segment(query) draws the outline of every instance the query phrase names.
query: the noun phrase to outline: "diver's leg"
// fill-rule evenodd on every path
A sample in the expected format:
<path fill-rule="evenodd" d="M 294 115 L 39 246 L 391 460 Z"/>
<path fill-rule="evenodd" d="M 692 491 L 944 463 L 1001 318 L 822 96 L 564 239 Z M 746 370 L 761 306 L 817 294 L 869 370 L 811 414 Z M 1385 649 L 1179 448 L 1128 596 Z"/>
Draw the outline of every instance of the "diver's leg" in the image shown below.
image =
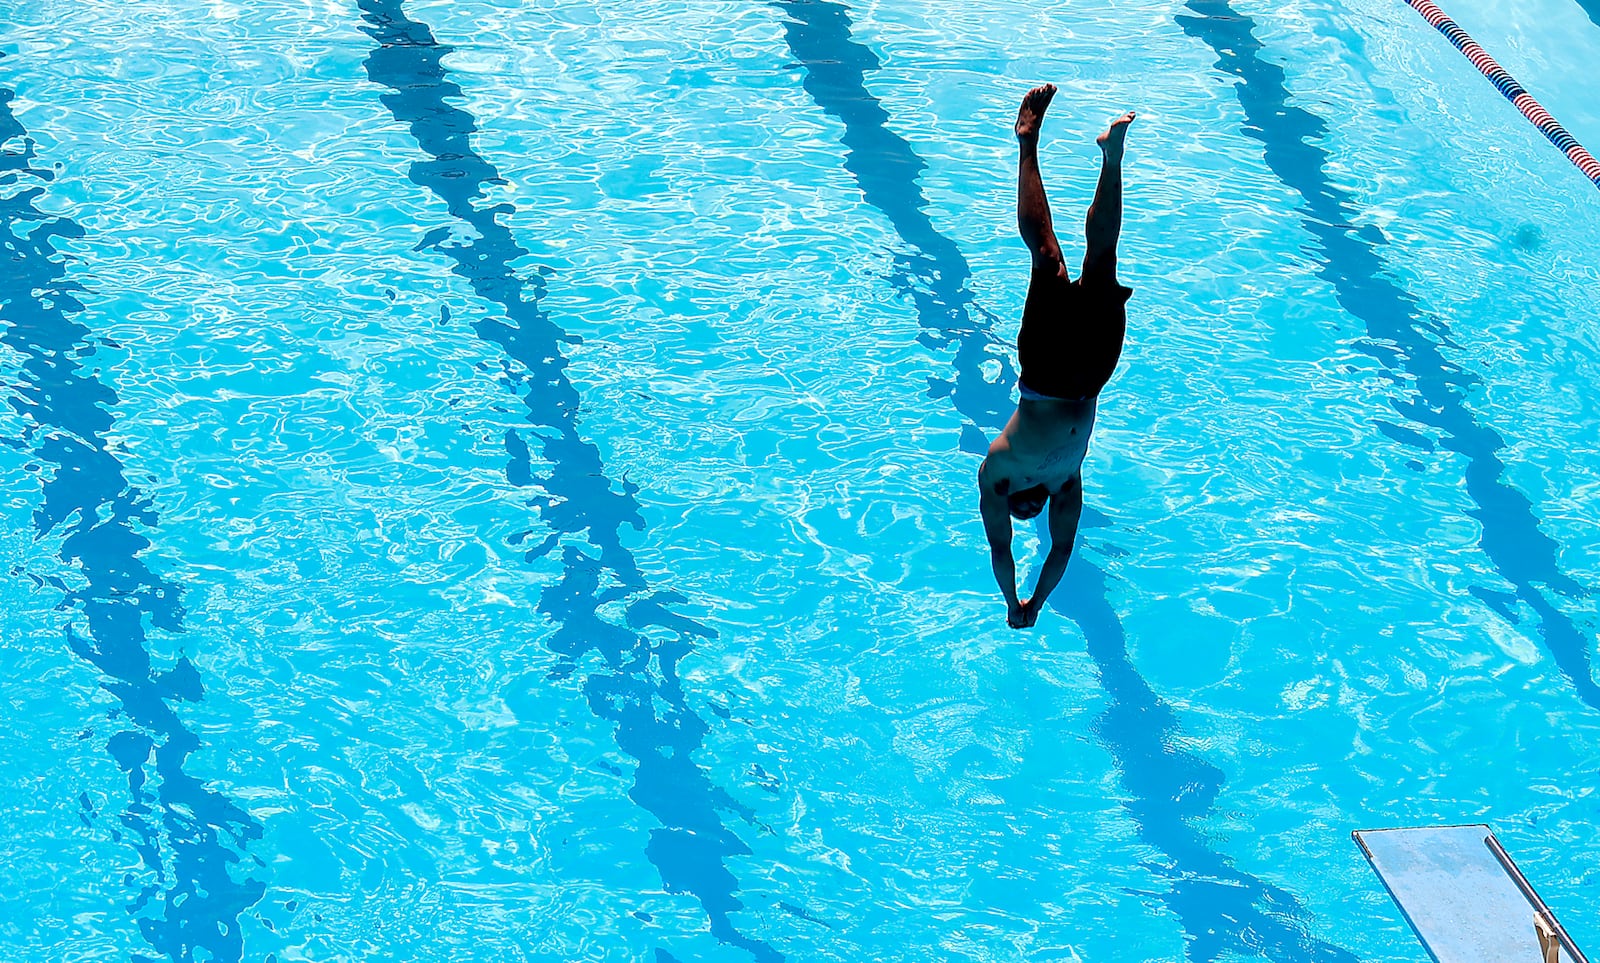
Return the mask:
<path fill-rule="evenodd" d="M 1017 218 L 1019 231 L 1032 256 L 1034 271 L 1048 270 L 1051 274 L 1064 274 L 1064 266 L 1059 245 L 1053 230 L 1051 216 L 1040 173 L 1038 158 L 1039 133 L 1044 115 L 1057 89 L 1054 85 L 1047 84 L 1030 90 L 1024 97 L 1014 127 L 1019 145 L 1019 166 L 1017 200 Z"/>
<path fill-rule="evenodd" d="M 1116 252 L 1122 217 L 1122 162 L 1126 132 L 1135 115 L 1131 110 L 1113 121 L 1109 128 L 1096 139 L 1102 151 L 1102 165 L 1095 195 L 1086 219 L 1086 251 L 1081 274 L 1084 281 L 1099 280 L 1116 281 Z"/>

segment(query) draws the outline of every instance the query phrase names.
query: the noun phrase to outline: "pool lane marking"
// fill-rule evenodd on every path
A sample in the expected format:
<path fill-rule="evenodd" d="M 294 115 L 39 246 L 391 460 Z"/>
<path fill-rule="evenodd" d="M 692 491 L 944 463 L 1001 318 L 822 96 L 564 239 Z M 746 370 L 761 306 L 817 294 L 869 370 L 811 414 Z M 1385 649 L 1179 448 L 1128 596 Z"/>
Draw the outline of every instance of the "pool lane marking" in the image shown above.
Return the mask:
<path fill-rule="evenodd" d="M 1205 816 L 1226 780 L 1222 772 L 1181 745 L 1178 714 L 1152 690 L 1128 657 L 1125 632 L 1107 594 L 1109 576 L 1081 551 L 1075 553 L 1052 607 L 1079 625 L 1110 703 L 1095 724 L 1095 734 L 1116 761 L 1122 783 L 1133 798 L 1123 804 L 1145 842 L 1168 858 L 1147 860 L 1145 868 L 1172 883 L 1171 892 L 1155 895 L 1170 907 L 1187 934 L 1192 958 L 1213 959 L 1230 950 L 1255 956 L 1264 943 L 1279 950 L 1274 958 L 1357 963 L 1348 951 L 1316 939 L 1296 922 L 1304 913 L 1295 895 L 1235 868 L 1229 858 L 1212 850 L 1192 822 Z M 972 272 L 958 245 L 940 233 L 926 213 L 927 201 L 910 172 L 924 171 L 926 163 L 905 140 L 888 127 L 889 114 L 865 86 L 866 74 L 881 67 L 874 51 L 853 38 L 848 7 L 830 0 L 771 0 L 792 19 L 784 23 L 790 53 L 807 69 L 803 86 L 825 113 L 844 124 L 845 168 L 854 175 L 867 203 L 883 213 L 915 255 L 904 260 L 905 286 L 912 294 L 930 345 L 956 344 L 951 401 L 975 432 L 1000 430 L 1011 413 L 1009 350 L 1001 355 L 1007 372 L 998 385 L 989 383 L 979 366 L 999 342 L 990 323 L 972 318 L 972 297 L 965 286 Z M 1027 278 L 1026 255 L 1019 251 L 1019 283 Z M 1110 522 L 1091 509 L 1102 527 Z"/>
<path fill-rule="evenodd" d="M 1458 25 L 1452 20 L 1431 0 L 1405 0 L 1431 25 L 1448 39 L 1496 88 L 1508 100 L 1593 183 L 1600 188 L 1600 163 L 1558 122 L 1500 65 Z"/>
<path fill-rule="evenodd" d="M 608 480 L 598 449 L 577 430 L 580 395 L 567 376 L 562 344 L 574 342 L 539 306 L 544 280 L 522 281 L 510 264 L 530 254 L 497 218 L 506 205 L 480 206 L 487 185 L 504 183 L 499 171 L 471 146 L 477 118 L 454 103 L 465 97 L 441 59 L 455 48 L 437 42 L 428 24 L 409 18 L 400 0 L 358 0 L 366 32 L 378 44 L 364 62 L 370 81 L 388 91 L 379 97 L 429 159 L 411 164 L 410 181 L 434 194 L 476 237 L 442 228 L 429 232 L 416 247 L 445 256 L 479 297 L 502 308 L 504 318 L 486 317 L 472 324 L 477 337 L 498 347 L 511 362 L 506 372 L 527 410 L 527 424 L 548 430 L 533 432 L 553 470 L 546 477 L 535 476 L 532 451 L 519 432 L 507 431 L 508 481 L 545 492 L 529 502 L 555 533 L 526 553 L 529 560 L 562 548 L 562 581 L 542 589 L 538 607 L 557 627 L 546 646 L 560 657 L 559 679 L 573 674 L 584 654 L 599 653 L 608 669 L 587 675 L 582 690 L 594 715 L 616 726 L 617 746 L 637 762 L 630 799 L 662 824 L 651 831 L 647 854 L 669 892 L 691 894 L 701 903 L 715 937 L 767 963 L 785 959 L 772 945 L 739 932 L 730 916 L 741 908 L 738 882 L 727 865 L 728 858 L 752 853 L 718 814 L 728 811 L 751 823 L 755 814 L 712 783 L 705 769 L 692 760 L 710 728 L 688 707 L 676 670 L 697 639 L 715 637 L 711 629 L 666 607 L 683 599 L 672 592 L 653 591 L 619 536 L 622 526 L 645 527 L 631 484 L 618 489 Z M 598 613 L 602 605 L 627 598 L 626 627 L 603 620 Z M 652 644 L 643 629 L 671 632 L 676 640 Z M 561 539 L 584 536 L 599 558 Z M 619 585 L 601 588 L 608 575 Z"/>
<path fill-rule="evenodd" d="M 1292 103 L 1283 68 L 1257 56 L 1264 46 L 1254 35 L 1255 21 L 1235 10 L 1227 0 L 1188 0 L 1187 7 L 1199 15 L 1176 17 L 1184 31 L 1206 42 L 1219 57 L 1216 68 L 1243 81 L 1233 87 L 1244 113 L 1243 134 L 1264 144 L 1264 161 L 1281 182 L 1302 196 L 1303 225 L 1321 244 L 1326 257 L 1320 275 L 1333 285 L 1339 305 L 1366 325 L 1367 336 L 1354 344 L 1392 374 L 1414 380 L 1417 400 L 1390 399 L 1390 406 L 1405 419 L 1441 432 L 1445 448 L 1467 458 L 1464 485 L 1476 508 L 1466 514 L 1480 522 L 1480 547 L 1514 594 L 1474 586 L 1473 594 L 1512 623 L 1519 621 L 1509 605 L 1519 598 L 1538 614 L 1547 650 L 1582 702 L 1600 710 L 1600 690 L 1592 676 L 1589 636 L 1550 601 L 1541 585 L 1568 598 L 1587 598 L 1589 591 L 1559 569 L 1558 543 L 1542 531 L 1530 501 L 1505 479 L 1504 440 L 1466 405 L 1466 393 L 1483 382 L 1479 376 L 1446 358 L 1441 347 L 1451 341 L 1444 321 L 1419 318 L 1416 299 L 1387 279 L 1376 248 L 1388 240 L 1377 227 L 1354 224 L 1355 199 L 1325 175 L 1329 151 L 1308 141 L 1328 130 L 1324 119 Z M 1384 431 L 1386 435 L 1431 454 L 1434 443 L 1419 433 Z"/>
<path fill-rule="evenodd" d="M 131 483 L 108 441 L 119 396 L 83 365 L 94 352 L 93 331 L 73 317 L 86 309 L 77 296 L 85 288 L 68 278 L 68 258 L 59 256 L 52 239 L 84 237 L 84 229 L 68 217 L 44 213 L 34 204 L 56 172 L 34 165 L 36 146 L 9 106 L 15 92 L 0 86 L 0 147 L 21 138 L 22 150 L 0 149 L 0 184 L 12 191 L 0 199 L 0 260 L 8 264 L 0 299 L 0 340 L 23 359 L 16 381 L 4 385 L 7 403 L 29 424 L 21 438 L 0 440 L 54 467 L 32 518 L 37 540 L 61 531 L 60 562 L 79 571 L 84 584 L 73 589 L 56 576 L 28 573 L 23 562 L 10 571 L 64 594 L 59 609 L 77 608 L 88 626 L 87 634 L 64 628 L 70 650 L 102 674 L 100 686 L 120 703 L 109 715 L 132 723 L 108 738 L 106 748 L 126 777 L 130 801 L 109 831 L 117 843 L 126 829 L 149 881 L 126 907 L 149 946 L 172 960 L 190 960 L 200 948 L 216 961 L 238 962 L 243 955 L 239 917 L 262 898 L 266 886 L 254 878 L 235 879 L 229 868 L 242 863 L 247 842 L 262 838 L 263 827 L 238 805 L 183 768 L 202 743 L 173 710 L 172 702 L 202 702 L 205 693 L 199 672 L 184 655 L 163 673 L 154 670 L 143 621 L 167 632 L 183 632 L 180 589 L 151 570 L 140 557 L 152 544 L 142 532 L 160 523 L 149 497 Z M 98 815 L 86 791 L 77 801 L 86 828 Z M 16 187 L 25 177 L 40 182 L 34 187 Z M 17 227 L 28 223 L 38 225 L 24 234 Z"/>
<path fill-rule="evenodd" d="M 782 22 L 790 52 L 805 68 L 803 87 L 823 111 L 843 124 L 844 167 L 855 179 L 868 203 L 881 212 L 913 253 L 896 255 L 895 284 L 916 306 L 924 346 L 936 349 L 954 347 L 955 380 L 931 379 L 927 396 L 938 399 L 949 395 L 958 412 L 967 418 L 959 440 L 962 450 L 981 456 L 987 452 L 988 440 L 978 426 L 1003 425 L 1014 408 L 1009 392 L 1016 375 L 1007 350 L 990 351 L 1003 344 L 992 334 L 993 319 L 976 304 L 967 286 L 972 273 L 957 244 L 937 230 L 926 213 L 927 201 L 916 182 L 927 164 L 888 124 L 889 116 L 880 102 L 864 89 L 864 75 L 881 67 L 875 53 L 851 37 L 848 7 L 828 0 L 770 0 L 789 17 Z M 1001 361 L 1002 375 L 992 382 L 981 376 L 980 365 L 992 359 Z M 962 378 L 964 372 L 978 373 L 976 377 Z"/>

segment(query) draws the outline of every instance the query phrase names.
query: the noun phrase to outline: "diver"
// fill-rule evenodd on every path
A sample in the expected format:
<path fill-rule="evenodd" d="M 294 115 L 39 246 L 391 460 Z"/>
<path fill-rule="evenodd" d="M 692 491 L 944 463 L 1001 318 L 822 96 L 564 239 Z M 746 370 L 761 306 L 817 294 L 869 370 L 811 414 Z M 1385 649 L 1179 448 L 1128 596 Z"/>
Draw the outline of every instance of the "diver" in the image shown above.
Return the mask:
<path fill-rule="evenodd" d="M 1070 557 L 1082 509 L 1081 467 L 1095 420 L 1098 395 L 1112 375 L 1121 353 L 1126 323 L 1125 304 L 1133 292 L 1116 278 L 1116 250 L 1122 215 L 1122 161 L 1126 131 L 1136 115 L 1130 111 L 1117 118 L 1097 139 L 1103 157 L 1098 183 L 1086 220 L 1086 251 L 1078 279 L 1070 279 L 1053 227 L 1038 163 L 1039 131 L 1057 87 L 1046 83 L 1024 95 L 1014 127 L 1020 150 L 1017 210 L 1018 228 L 1033 261 L 1017 345 L 1020 399 L 1017 408 L 979 468 L 980 509 L 990 547 L 993 572 L 1008 605 L 1007 623 L 1015 629 L 1033 626 L 1046 599 L 1060 581 Z M 1049 546 L 1032 596 L 1024 602 L 1017 593 L 1011 518 L 1032 519 L 1048 506 Z"/>

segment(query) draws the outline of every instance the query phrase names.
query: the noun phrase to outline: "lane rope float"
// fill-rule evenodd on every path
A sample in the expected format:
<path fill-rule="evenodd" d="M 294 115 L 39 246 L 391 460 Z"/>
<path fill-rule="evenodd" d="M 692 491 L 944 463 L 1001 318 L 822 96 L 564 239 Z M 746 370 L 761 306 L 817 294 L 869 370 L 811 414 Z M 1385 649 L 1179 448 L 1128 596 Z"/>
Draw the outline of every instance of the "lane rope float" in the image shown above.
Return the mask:
<path fill-rule="evenodd" d="M 1587 150 L 1501 66 L 1457 24 L 1452 20 L 1431 0 L 1405 0 L 1470 60 L 1475 67 L 1549 140 L 1569 158 L 1596 186 L 1600 188 L 1600 162 Z"/>

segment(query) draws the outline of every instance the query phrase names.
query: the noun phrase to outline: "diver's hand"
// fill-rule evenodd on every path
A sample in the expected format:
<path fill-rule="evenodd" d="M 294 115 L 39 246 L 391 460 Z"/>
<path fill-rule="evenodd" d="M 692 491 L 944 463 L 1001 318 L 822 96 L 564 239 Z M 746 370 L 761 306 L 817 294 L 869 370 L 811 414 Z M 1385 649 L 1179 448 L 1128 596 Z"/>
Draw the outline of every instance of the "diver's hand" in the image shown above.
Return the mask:
<path fill-rule="evenodd" d="M 1032 627 L 1036 624 L 1042 605 L 1037 603 L 1032 599 L 1022 602 L 1020 608 L 1023 619 L 1022 624 L 1017 627 L 1027 628 Z"/>
<path fill-rule="evenodd" d="M 1011 601 L 1008 605 L 1007 624 L 1013 628 L 1022 628 L 1031 624 L 1025 603 Z"/>

